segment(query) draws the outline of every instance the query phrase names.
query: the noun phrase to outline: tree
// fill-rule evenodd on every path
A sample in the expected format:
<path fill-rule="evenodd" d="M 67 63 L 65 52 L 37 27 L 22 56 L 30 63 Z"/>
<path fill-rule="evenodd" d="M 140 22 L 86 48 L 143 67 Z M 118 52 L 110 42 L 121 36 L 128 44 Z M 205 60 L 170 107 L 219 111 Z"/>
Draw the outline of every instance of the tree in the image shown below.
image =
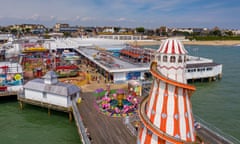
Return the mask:
<path fill-rule="evenodd" d="M 212 31 L 211 30 L 210 35 L 217 36 L 221 36 L 221 31 L 217 29 L 216 29 Z"/>
<path fill-rule="evenodd" d="M 71 33 L 69 32 L 63 32 L 65 38 L 66 37 L 70 37 L 71 35 Z"/>
<path fill-rule="evenodd" d="M 16 29 L 11 29 L 11 33 L 15 35 L 17 34 L 18 30 Z"/>
<path fill-rule="evenodd" d="M 120 28 L 121 27 L 114 27 L 114 32 L 117 32 L 115 33 L 119 32 Z"/>
<path fill-rule="evenodd" d="M 225 34 L 229 36 L 233 36 L 233 32 L 231 31 L 226 31 Z"/>
<path fill-rule="evenodd" d="M 26 33 L 30 33 L 31 29 L 30 28 L 26 28 L 25 31 Z"/>
<path fill-rule="evenodd" d="M 9 31 L 8 28 L 4 27 L 1 27 L 0 30 L 2 32 L 8 32 Z"/>
<path fill-rule="evenodd" d="M 145 29 L 144 27 L 137 27 L 136 29 L 137 33 L 144 33 Z"/>

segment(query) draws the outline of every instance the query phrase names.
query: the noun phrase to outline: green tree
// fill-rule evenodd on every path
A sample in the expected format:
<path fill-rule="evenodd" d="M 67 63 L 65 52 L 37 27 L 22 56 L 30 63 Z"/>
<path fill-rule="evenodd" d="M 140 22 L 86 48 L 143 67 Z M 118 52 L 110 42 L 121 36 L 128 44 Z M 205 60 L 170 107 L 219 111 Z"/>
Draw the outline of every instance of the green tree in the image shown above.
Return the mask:
<path fill-rule="evenodd" d="M 224 33 L 229 36 L 233 36 L 233 32 L 232 31 L 228 31 Z"/>
<path fill-rule="evenodd" d="M 25 31 L 26 33 L 30 33 L 31 29 L 30 28 L 26 28 Z"/>
<path fill-rule="evenodd" d="M 18 30 L 16 29 L 11 29 L 11 33 L 15 35 L 17 34 Z"/>
<path fill-rule="evenodd" d="M 137 27 L 136 29 L 137 33 L 144 33 L 145 29 L 144 27 Z"/>
<path fill-rule="evenodd" d="M 71 33 L 69 32 L 63 32 L 65 38 L 66 37 L 70 37 L 71 35 Z"/>
<path fill-rule="evenodd" d="M 1 27 L 0 30 L 2 32 L 9 32 L 9 29 L 5 27 Z"/>
<path fill-rule="evenodd" d="M 212 31 L 211 30 L 210 35 L 217 36 L 221 36 L 221 31 L 217 29 L 216 29 Z"/>
<path fill-rule="evenodd" d="M 114 27 L 114 32 L 117 33 L 119 32 L 120 28 L 121 27 Z"/>

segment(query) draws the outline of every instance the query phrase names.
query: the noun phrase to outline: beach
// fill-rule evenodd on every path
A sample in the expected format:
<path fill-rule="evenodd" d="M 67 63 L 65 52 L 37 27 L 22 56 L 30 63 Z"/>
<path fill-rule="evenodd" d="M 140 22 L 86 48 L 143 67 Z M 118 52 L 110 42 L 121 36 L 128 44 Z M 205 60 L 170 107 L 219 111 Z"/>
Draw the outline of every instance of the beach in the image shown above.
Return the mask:
<path fill-rule="evenodd" d="M 227 40 L 223 41 L 219 40 L 214 40 L 216 41 L 183 41 L 183 44 L 186 45 L 205 45 L 220 46 L 229 46 L 240 45 L 240 40 Z M 130 41 L 127 43 L 134 45 L 142 46 L 145 45 L 145 46 L 148 45 L 160 45 L 161 43 L 161 41 L 149 40 L 141 40 L 137 41 Z"/>

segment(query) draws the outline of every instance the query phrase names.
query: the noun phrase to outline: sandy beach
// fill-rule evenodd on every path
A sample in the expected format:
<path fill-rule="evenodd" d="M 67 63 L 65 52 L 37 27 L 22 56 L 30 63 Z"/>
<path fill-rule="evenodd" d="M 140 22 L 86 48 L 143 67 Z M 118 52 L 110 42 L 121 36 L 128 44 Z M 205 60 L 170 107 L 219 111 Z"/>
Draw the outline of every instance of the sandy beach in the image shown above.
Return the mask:
<path fill-rule="evenodd" d="M 240 40 L 234 40 L 222 41 L 218 40 L 216 41 L 183 41 L 183 44 L 186 45 L 210 45 L 214 46 L 223 45 L 229 46 L 234 45 L 240 45 Z M 140 40 L 142 41 L 127 42 L 130 44 L 142 46 L 143 45 L 160 45 L 161 43 L 161 41 L 149 40 Z"/>

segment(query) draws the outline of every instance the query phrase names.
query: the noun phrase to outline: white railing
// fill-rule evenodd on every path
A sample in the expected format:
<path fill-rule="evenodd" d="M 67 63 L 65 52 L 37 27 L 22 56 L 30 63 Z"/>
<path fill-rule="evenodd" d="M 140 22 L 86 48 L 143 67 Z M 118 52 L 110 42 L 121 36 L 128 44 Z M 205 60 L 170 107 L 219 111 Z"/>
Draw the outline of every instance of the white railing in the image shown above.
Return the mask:
<path fill-rule="evenodd" d="M 85 130 L 86 130 L 82 120 L 82 118 L 78 110 L 76 103 L 76 101 L 73 101 L 72 104 L 74 117 L 76 124 L 78 128 L 78 131 L 81 136 L 82 142 L 84 144 L 91 144 L 90 140 Z"/>
<path fill-rule="evenodd" d="M 135 126 L 133 126 L 131 122 L 138 121 L 139 123 L 140 120 L 137 114 L 135 114 L 131 116 L 126 116 L 123 120 L 123 122 L 130 131 L 132 135 L 137 136 L 138 132 Z"/>

